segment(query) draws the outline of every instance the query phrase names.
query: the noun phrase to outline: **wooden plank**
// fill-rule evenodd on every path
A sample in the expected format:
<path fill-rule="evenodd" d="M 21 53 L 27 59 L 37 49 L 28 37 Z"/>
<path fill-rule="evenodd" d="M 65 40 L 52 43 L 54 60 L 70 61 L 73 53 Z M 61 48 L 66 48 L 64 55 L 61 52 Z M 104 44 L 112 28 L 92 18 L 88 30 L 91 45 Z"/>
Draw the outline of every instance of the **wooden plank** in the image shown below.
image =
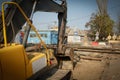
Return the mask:
<path fill-rule="evenodd" d="M 90 52 L 94 52 L 105 53 L 118 54 L 120 54 L 120 51 L 114 50 L 99 50 L 87 49 L 75 49 L 73 50 L 77 51 Z"/>
<path fill-rule="evenodd" d="M 117 51 L 115 50 L 120 51 L 120 48 L 115 48 L 108 46 L 87 46 L 75 45 L 68 45 L 67 43 L 66 47 L 68 48 L 81 49 L 87 49 L 100 50 L 106 50 Z"/>
<path fill-rule="evenodd" d="M 96 58 L 83 56 L 80 56 L 80 59 L 90 60 L 101 61 L 103 59 L 101 58 Z"/>

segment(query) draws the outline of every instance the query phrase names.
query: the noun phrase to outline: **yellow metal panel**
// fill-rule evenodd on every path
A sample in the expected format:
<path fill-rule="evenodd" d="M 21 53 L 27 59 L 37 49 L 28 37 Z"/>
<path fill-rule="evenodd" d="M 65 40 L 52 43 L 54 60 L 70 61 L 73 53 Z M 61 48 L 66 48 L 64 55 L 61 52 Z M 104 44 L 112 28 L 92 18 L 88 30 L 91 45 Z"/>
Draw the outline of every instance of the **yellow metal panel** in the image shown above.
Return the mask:
<path fill-rule="evenodd" d="M 41 70 L 42 68 L 47 66 L 47 58 L 46 58 L 46 55 L 38 52 L 32 53 L 28 55 L 33 55 L 34 57 L 33 57 L 29 60 L 29 63 L 27 64 L 27 70 L 26 73 L 27 73 L 27 79 L 34 75 L 35 71 L 33 70 L 34 68 L 33 68 L 33 64 L 34 62 L 39 61 L 39 63 L 37 65 L 34 65 L 34 66 L 39 67 L 39 70 Z M 45 58 L 43 59 L 43 58 Z M 40 61 L 40 60 L 42 60 Z M 42 61 L 42 62 L 41 62 Z"/>
<path fill-rule="evenodd" d="M 1 67 L 1 62 L 0 64 L 0 80 L 2 80 L 2 76 Z"/>
<path fill-rule="evenodd" d="M 40 54 L 37 55 L 36 53 L 36 55 L 32 60 L 31 58 L 30 62 L 32 65 L 32 70 L 33 74 L 34 74 L 42 69 L 47 66 L 47 59 L 45 54 L 38 53 Z"/>
<path fill-rule="evenodd" d="M 27 79 L 31 77 L 33 74 L 32 69 L 32 65 L 29 63 L 26 67 L 26 72 L 27 76 L 26 74 L 27 78 Z"/>
<path fill-rule="evenodd" d="M 42 53 L 36 52 L 33 53 L 33 54 L 35 57 L 30 60 L 30 63 L 40 58 L 45 57 L 46 59 L 46 55 Z"/>
<path fill-rule="evenodd" d="M 41 67 L 43 66 L 42 64 L 42 63 L 46 64 L 44 66 L 48 66 L 47 65 L 47 59 L 45 54 L 38 52 L 31 52 L 33 53 L 28 53 L 28 56 L 34 56 L 29 59 L 29 64 L 27 66 L 27 78 L 31 77 L 34 73 L 33 68 L 32 66 L 33 62 L 37 61 L 41 59 L 41 61 L 43 57 L 45 60 L 45 61 L 40 62 L 37 64 L 42 66 L 38 66 Z M 37 66 L 36 65 L 36 67 L 37 67 Z"/>
<path fill-rule="evenodd" d="M 24 66 L 28 63 L 24 60 L 26 59 L 24 53 L 25 55 L 24 49 L 22 45 L 15 45 L 17 46 L 13 46 L 5 47 L 1 49 L 0 50 L 0 59 L 1 65 L 0 66 L 2 67 L 0 67 L 2 70 L 2 74 L 1 72 L 2 78 L 1 80 L 25 80 L 26 78 L 26 67 Z"/>
<path fill-rule="evenodd" d="M 35 52 L 31 54 L 28 55 L 32 55 L 35 57 L 33 57 L 29 60 L 28 61 L 28 57 L 24 50 L 24 47 L 21 45 L 17 45 L 13 44 L 13 45 L 6 47 L 0 49 L 0 80 L 25 80 L 31 77 L 32 76 L 34 71 L 33 72 L 33 67 L 32 67 L 34 62 L 40 60 L 44 59 L 44 61 L 40 62 L 39 61 L 40 68 L 41 66 L 43 67 L 47 66 L 47 59 L 45 54 L 39 52 Z M 44 66 L 43 64 L 44 62 Z"/>

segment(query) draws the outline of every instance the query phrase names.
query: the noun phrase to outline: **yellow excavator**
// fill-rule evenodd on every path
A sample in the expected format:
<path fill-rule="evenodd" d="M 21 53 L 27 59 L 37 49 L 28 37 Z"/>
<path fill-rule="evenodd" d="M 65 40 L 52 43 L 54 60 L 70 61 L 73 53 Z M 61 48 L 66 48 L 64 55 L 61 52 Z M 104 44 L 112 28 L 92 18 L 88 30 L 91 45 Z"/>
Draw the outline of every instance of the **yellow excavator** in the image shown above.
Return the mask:
<path fill-rule="evenodd" d="M 70 69 L 73 67 L 69 66 L 69 68 L 67 62 L 68 63 L 72 64 L 72 61 L 71 61 L 73 58 L 71 49 L 66 49 L 64 46 L 64 41 L 65 35 L 64 37 L 65 32 L 66 18 L 67 14 L 67 10 L 66 1 L 64 0 L 60 1 L 63 3 L 59 4 L 52 0 L 12 0 L 14 1 L 7 2 L 3 2 L 2 5 L 2 11 L 0 17 L 1 17 L 0 26 L 0 80 L 34 80 L 34 78 L 39 72 L 47 67 L 51 66 L 50 56 L 51 54 L 46 45 L 42 40 L 40 34 L 39 35 L 31 20 L 32 18 L 33 13 L 37 11 L 56 12 L 58 13 L 59 26 L 58 35 L 59 35 L 58 39 L 57 56 L 58 64 L 60 64 L 61 68 L 65 69 Z M 24 49 L 28 48 L 26 43 L 29 33 L 30 29 L 31 29 L 36 32 L 36 34 L 40 40 L 41 45 L 44 47 L 45 51 L 46 52 L 42 52 L 36 51 L 28 52 Z M 23 41 L 23 44 L 17 44 L 13 42 L 15 37 L 15 36 L 21 28 L 21 27 L 26 21 L 28 25 L 29 26 L 26 32 L 25 37 Z M 70 60 L 70 61 L 68 60 L 69 58 Z M 7 9 L 6 7 L 7 4 Z M 67 63 L 65 63 L 66 61 Z M 67 65 L 67 68 L 66 67 Z"/>

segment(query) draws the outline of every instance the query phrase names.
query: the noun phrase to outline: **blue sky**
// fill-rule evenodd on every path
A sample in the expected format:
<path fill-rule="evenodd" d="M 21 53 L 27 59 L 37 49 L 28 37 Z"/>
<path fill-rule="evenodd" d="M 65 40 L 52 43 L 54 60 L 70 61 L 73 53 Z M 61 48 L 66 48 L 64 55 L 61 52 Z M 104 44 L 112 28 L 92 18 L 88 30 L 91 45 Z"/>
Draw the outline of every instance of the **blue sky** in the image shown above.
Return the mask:
<path fill-rule="evenodd" d="M 116 21 L 119 14 L 120 17 L 120 0 L 109 0 L 108 5 L 108 12 L 112 19 Z"/>
<path fill-rule="evenodd" d="M 97 6 L 95 0 L 90 0 L 92 1 L 86 0 L 74 0 L 74 3 L 73 0 L 67 0 L 68 9 L 67 20 L 68 21 L 67 24 L 68 26 L 77 28 L 84 29 L 85 22 L 88 21 L 89 21 L 89 20 L 91 13 L 95 11 L 96 9 L 97 11 Z M 54 13 L 38 12 L 34 14 L 33 22 L 36 27 L 40 29 L 48 29 L 49 26 L 51 26 L 51 27 L 58 24 L 55 24 L 55 21 L 57 21 L 57 15 L 58 14 Z"/>
<path fill-rule="evenodd" d="M 98 8 L 96 2 L 96 0 L 67 0 L 68 8 L 67 24 L 68 26 L 78 28 L 83 30 L 86 29 L 85 27 L 86 21 L 87 23 L 90 19 L 91 14 L 95 12 L 97 12 Z M 48 29 L 49 27 L 53 27 L 55 25 L 57 26 L 57 23 L 56 24 L 54 23 L 58 21 L 57 17 L 57 13 L 40 12 L 36 12 L 34 15 L 33 19 L 33 23 L 36 27 L 38 29 Z M 115 21 L 117 20 L 117 16 L 120 15 L 120 0 L 108 0 L 108 12 L 112 19 L 116 20 Z M 1 8 L 1 3 L 4 1 L 9 1 L 7 0 L 0 0 L 0 10 Z"/>
<path fill-rule="evenodd" d="M 85 27 L 86 21 L 87 23 L 90 19 L 91 14 L 95 12 L 97 12 L 98 8 L 96 2 L 96 0 L 67 0 L 68 8 L 68 14 L 67 19 L 68 23 L 67 24 L 68 26 L 78 28 L 83 30 L 86 29 Z M 41 12 L 36 12 L 34 15 L 33 19 L 33 23 L 37 28 L 38 29 L 48 29 L 48 27 L 52 27 L 53 26 L 58 24 L 56 23 L 55 25 L 55 22 L 57 22 L 57 13 L 53 13 Z M 111 18 L 115 20 L 117 19 L 117 15 L 120 14 L 120 0 L 109 0 L 108 3 L 108 13 L 110 14 Z"/>

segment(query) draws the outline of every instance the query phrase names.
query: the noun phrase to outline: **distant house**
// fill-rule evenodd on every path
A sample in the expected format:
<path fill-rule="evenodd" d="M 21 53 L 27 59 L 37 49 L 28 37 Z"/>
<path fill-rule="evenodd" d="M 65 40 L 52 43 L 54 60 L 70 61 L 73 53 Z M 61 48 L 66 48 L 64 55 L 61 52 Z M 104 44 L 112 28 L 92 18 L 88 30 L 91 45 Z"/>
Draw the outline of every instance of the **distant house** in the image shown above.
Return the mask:
<path fill-rule="evenodd" d="M 86 31 L 85 30 L 81 30 L 77 29 L 76 30 L 72 29 L 68 29 L 67 31 L 66 29 L 66 33 L 68 37 L 67 39 L 67 43 L 70 44 L 79 44 L 83 42 L 84 38 L 85 34 L 86 36 Z"/>
<path fill-rule="evenodd" d="M 58 32 L 53 30 L 41 30 L 37 32 L 41 35 L 42 40 L 47 44 L 57 44 Z M 35 32 L 33 31 L 31 31 L 29 35 L 27 43 L 32 43 L 36 44 L 40 42 L 40 41 Z"/>

